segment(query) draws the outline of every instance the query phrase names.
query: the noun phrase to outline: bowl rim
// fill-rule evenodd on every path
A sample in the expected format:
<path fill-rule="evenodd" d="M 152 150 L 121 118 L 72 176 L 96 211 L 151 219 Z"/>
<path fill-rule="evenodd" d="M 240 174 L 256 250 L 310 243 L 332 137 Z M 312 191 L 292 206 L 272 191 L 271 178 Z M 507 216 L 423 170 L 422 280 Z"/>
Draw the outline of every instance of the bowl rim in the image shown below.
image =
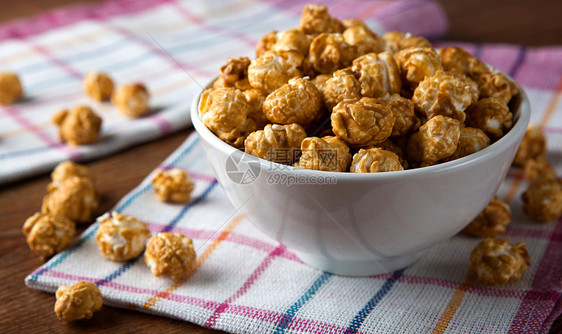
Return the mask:
<path fill-rule="evenodd" d="M 202 123 L 199 113 L 199 104 L 202 93 L 209 88 L 217 78 L 215 78 L 206 85 L 200 88 L 193 99 L 191 107 L 191 120 L 197 133 L 215 148 L 228 155 L 238 152 L 250 159 L 259 162 L 261 170 L 269 170 L 275 173 L 309 177 L 336 177 L 338 181 L 362 182 L 367 181 L 391 181 L 433 176 L 437 174 L 449 173 L 459 169 L 467 168 L 483 159 L 487 159 L 496 154 L 497 150 L 503 151 L 511 147 L 514 142 L 521 140 L 527 128 L 530 118 L 530 105 L 528 97 L 523 88 L 519 85 L 519 95 L 520 99 L 518 107 L 514 113 L 514 122 L 510 130 L 496 142 L 481 150 L 464 157 L 435 165 L 425 167 L 380 173 L 358 173 L 311 170 L 277 163 L 250 155 L 224 142 Z M 278 168 L 272 169 L 272 164 Z"/>

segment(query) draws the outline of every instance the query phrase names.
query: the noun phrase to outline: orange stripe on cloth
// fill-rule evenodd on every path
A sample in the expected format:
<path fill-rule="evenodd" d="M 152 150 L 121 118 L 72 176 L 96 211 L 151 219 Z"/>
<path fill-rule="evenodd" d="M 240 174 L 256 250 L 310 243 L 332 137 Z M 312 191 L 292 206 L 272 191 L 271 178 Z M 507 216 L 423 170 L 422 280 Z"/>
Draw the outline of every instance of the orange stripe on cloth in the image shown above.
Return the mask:
<path fill-rule="evenodd" d="M 515 195 L 519 189 L 521 184 L 524 177 L 524 174 L 523 169 L 520 168 L 516 170 L 516 173 L 512 181 L 512 183 L 506 194 L 504 198 L 505 203 L 510 203 Z"/>
<path fill-rule="evenodd" d="M 166 298 L 178 288 L 192 276 L 202 265 L 209 257 L 214 251 L 221 242 L 224 241 L 245 216 L 246 215 L 238 215 L 232 219 L 221 233 L 201 255 L 197 257 L 196 265 L 193 271 L 187 275 L 177 280 L 175 280 L 173 284 L 163 291 L 153 296 L 146 301 L 143 305 L 143 309 L 150 310 L 161 298 Z"/>
<path fill-rule="evenodd" d="M 437 324 L 432 333 L 435 334 L 440 333 L 444 333 L 448 326 L 455 313 L 461 302 L 467 290 L 470 288 L 472 280 L 468 279 L 456 289 L 444 312 L 440 318 Z"/>

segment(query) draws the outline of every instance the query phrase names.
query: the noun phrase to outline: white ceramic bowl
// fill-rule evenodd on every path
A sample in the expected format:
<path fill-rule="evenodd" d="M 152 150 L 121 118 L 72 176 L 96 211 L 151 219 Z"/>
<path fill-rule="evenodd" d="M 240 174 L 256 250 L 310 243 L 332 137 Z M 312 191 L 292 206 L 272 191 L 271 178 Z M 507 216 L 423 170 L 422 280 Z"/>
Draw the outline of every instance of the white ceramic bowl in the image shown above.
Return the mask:
<path fill-rule="evenodd" d="M 200 92 L 193 101 L 191 112 L 192 122 L 201 139 L 218 181 L 237 210 L 245 214 L 257 228 L 296 252 L 302 261 L 321 270 L 341 275 L 362 276 L 390 272 L 413 263 L 424 250 L 458 233 L 484 208 L 494 195 L 507 172 L 528 125 L 530 114 L 530 107 L 525 93 L 521 90 L 518 106 L 514 110 L 514 125 L 506 135 L 489 147 L 463 158 L 429 167 L 395 172 L 375 173 L 343 173 L 306 170 L 278 164 L 254 157 L 233 148 L 216 137 L 201 121 L 198 110 Z"/>

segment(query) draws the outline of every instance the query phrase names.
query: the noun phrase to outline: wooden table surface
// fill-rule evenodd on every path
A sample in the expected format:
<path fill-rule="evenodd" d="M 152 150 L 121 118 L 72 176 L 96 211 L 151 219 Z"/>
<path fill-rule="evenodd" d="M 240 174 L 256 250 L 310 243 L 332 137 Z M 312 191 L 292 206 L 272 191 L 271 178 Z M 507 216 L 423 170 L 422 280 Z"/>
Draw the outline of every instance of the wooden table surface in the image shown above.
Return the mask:
<path fill-rule="evenodd" d="M 38 211 L 49 179 L 49 175 L 41 175 L 4 186 L 0 190 L 0 332 L 23 332 L 32 333 L 48 331 L 57 332 L 70 332 L 74 331 L 97 332 L 111 330 L 117 332 L 155 332 L 220 333 L 188 323 L 126 310 L 106 307 L 89 321 L 69 324 L 59 321 L 53 311 L 55 299 L 53 295 L 26 288 L 23 278 L 43 262 L 29 250 L 20 228 L 26 218 Z M 440 0 L 450 18 L 450 29 L 445 39 L 480 42 L 516 43 L 536 46 L 562 43 L 562 21 L 559 16 L 562 11 L 562 1 L 490 0 Z M 191 130 L 184 130 L 177 133 L 147 144 L 140 145 L 106 158 L 86 163 L 95 176 L 102 199 L 98 213 L 102 213 L 112 208 L 118 200 L 132 189 L 153 169 L 183 142 Z M 26 0 L 22 1 L 0 0 L 0 22 L 24 16 L 33 15 L 52 8 L 74 3 L 94 3 L 100 0 Z M 562 333 L 562 322 L 559 318 L 550 333 Z"/>

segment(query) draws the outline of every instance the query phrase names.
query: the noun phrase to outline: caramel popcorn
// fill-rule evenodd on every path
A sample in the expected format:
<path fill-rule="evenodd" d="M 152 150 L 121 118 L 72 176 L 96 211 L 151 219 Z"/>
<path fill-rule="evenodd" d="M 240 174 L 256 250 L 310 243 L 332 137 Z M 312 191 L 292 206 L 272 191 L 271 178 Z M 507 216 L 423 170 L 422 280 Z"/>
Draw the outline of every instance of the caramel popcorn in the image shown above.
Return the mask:
<path fill-rule="evenodd" d="M 80 281 L 70 287 L 63 285 L 59 286 L 56 292 L 56 301 L 54 310 L 60 320 L 67 321 L 72 321 L 84 319 L 90 319 L 93 315 L 93 313 L 101 309 L 103 302 L 101 293 L 97 286 L 90 282 Z"/>
<path fill-rule="evenodd" d="M 146 242 L 151 235 L 146 223 L 140 221 L 135 217 L 124 215 L 114 211 L 111 214 L 107 213 L 101 216 L 97 219 L 99 226 L 96 235 L 96 241 L 102 256 L 113 261 L 127 261 L 136 258 L 143 252 Z"/>
<path fill-rule="evenodd" d="M 111 78 L 106 74 L 101 72 L 93 71 L 87 74 L 84 78 L 83 83 L 84 91 L 93 99 L 99 102 L 109 100 L 113 92 L 114 84 Z"/>
<path fill-rule="evenodd" d="M 353 146 L 362 146 L 371 145 L 382 142 L 390 137 L 395 121 L 395 117 L 391 109 L 384 103 L 380 103 L 378 99 L 364 97 L 359 100 L 345 100 L 335 106 L 331 115 L 331 122 L 333 130 L 337 137 L 343 140 Z"/>
<path fill-rule="evenodd" d="M 525 177 L 529 180 L 533 180 L 541 177 L 552 178 L 556 178 L 555 172 L 552 166 L 543 158 L 536 159 L 531 159 L 526 162 L 524 168 L 524 173 Z"/>
<path fill-rule="evenodd" d="M 376 148 L 378 148 L 384 150 L 389 151 L 397 155 L 400 163 L 404 169 L 407 169 L 409 165 L 408 161 L 405 158 L 404 150 L 399 146 L 393 142 L 389 139 L 386 140 L 380 143 L 370 146 L 366 146 L 365 149 Z"/>
<path fill-rule="evenodd" d="M 519 279 L 524 272 L 530 265 L 530 258 L 523 241 L 513 245 L 509 241 L 498 238 L 488 238 L 478 244 L 472 252 L 470 258 L 471 263 L 469 270 L 477 279 L 480 283 L 493 286 L 515 281 Z"/>
<path fill-rule="evenodd" d="M 407 148 L 409 158 L 424 165 L 430 165 L 453 154 L 457 148 L 460 135 L 460 124 L 458 120 L 439 115 L 432 118 L 426 123 L 419 128 L 419 131 L 410 136 Z"/>
<path fill-rule="evenodd" d="M 213 84 L 213 88 L 233 87 L 242 90 L 251 89 L 248 79 L 248 68 L 250 64 L 250 59 L 246 57 L 239 57 L 237 58 L 227 58 L 227 63 L 220 68 L 219 73 L 219 77 Z"/>
<path fill-rule="evenodd" d="M 321 107 L 321 95 L 314 84 L 307 78 L 293 78 L 286 84 L 267 96 L 263 104 L 263 112 L 272 123 L 287 124 L 296 123 L 304 125 L 308 124 L 315 118 Z"/>
<path fill-rule="evenodd" d="M 202 122 L 214 133 L 222 140 L 235 147 L 242 147 L 245 139 L 249 133 L 256 130 L 257 127 L 254 120 L 249 117 L 250 111 L 250 106 L 244 94 L 240 90 L 233 88 L 219 88 L 204 91 L 199 105 L 199 109 Z"/>
<path fill-rule="evenodd" d="M 277 34 L 276 41 L 272 47 L 273 52 L 294 51 L 299 53 L 304 56 L 307 56 L 309 51 L 310 45 L 312 41 L 312 36 L 305 34 L 302 30 L 298 29 L 289 29 L 284 31 Z"/>
<path fill-rule="evenodd" d="M 346 67 L 346 69 L 339 70 L 333 73 L 332 77 L 327 80 L 323 89 L 321 92 L 324 100 L 325 106 L 330 110 L 341 101 L 348 99 L 361 99 L 361 86 L 350 69 Z"/>
<path fill-rule="evenodd" d="M 89 221 L 93 213 L 99 205 L 99 201 L 92 182 L 86 178 L 74 176 L 65 179 L 56 186 L 49 187 L 49 193 L 43 199 L 42 212 L 53 215 L 62 215 L 77 223 L 84 223 Z"/>
<path fill-rule="evenodd" d="M 415 90 L 412 99 L 415 105 L 416 109 L 429 119 L 437 115 L 441 115 L 457 119 L 462 123 L 466 119 L 465 109 L 470 105 L 476 102 L 478 98 L 478 92 L 476 84 L 464 75 L 450 72 L 437 71 L 433 76 L 427 77 L 421 82 Z"/>
<path fill-rule="evenodd" d="M 379 53 L 370 53 L 357 58 L 353 62 L 352 69 L 361 84 L 361 94 L 366 97 L 378 97 L 387 93 L 394 94 L 400 93 L 401 85 L 400 71 L 395 61 L 390 53 L 385 52 Z"/>
<path fill-rule="evenodd" d="M 443 66 L 446 71 L 451 71 L 466 75 L 476 81 L 482 74 L 489 73 L 490 71 L 487 65 L 471 55 L 461 47 L 450 46 L 452 47 L 448 47 L 439 49 L 439 54 L 441 58 Z"/>
<path fill-rule="evenodd" d="M 150 110 L 149 101 L 150 95 L 145 85 L 138 83 L 119 86 L 112 96 L 112 102 L 121 113 L 129 117 L 134 118 L 141 117 L 147 114 Z"/>
<path fill-rule="evenodd" d="M 257 128 L 262 128 L 269 122 L 266 116 L 263 112 L 263 103 L 267 95 L 259 89 L 250 88 L 252 89 L 244 90 L 243 92 L 249 105 L 250 110 L 248 116 L 251 119 L 255 122 Z"/>
<path fill-rule="evenodd" d="M 409 33 L 405 33 L 397 31 L 391 31 L 384 33 L 383 38 L 385 42 L 386 50 L 391 53 L 395 53 L 403 49 L 406 49 L 414 47 L 425 48 L 431 48 L 432 46 L 430 42 L 426 39 L 418 36 L 414 36 Z"/>
<path fill-rule="evenodd" d="M 37 212 L 26 220 L 23 226 L 22 230 L 26 238 L 26 240 L 31 250 L 42 258 L 46 259 L 68 247 L 71 242 L 75 232 L 75 226 L 74 222 L 63 216 L 59 215 L 54 215 Z"/>
<path fill-rule="evenodd" d="M 415 89 L 421 81 L 427 77 L 433 76 L 438 70 L 443 70 L 440 57 L 436 51 L 432 48 L 409 48 L 400 51 L 394 54 L 394 58 L 402 74 L 402 82 L 409 85 L 413 89 Z"/>
<path fill-rule="evenodd" d="M 479 76 L 477 83 L 478 83 L 479 92 L 480 98 L 493 97 L 501 101 L 506 104 L 511 100 L 511 98 L 519 94 L 519 89 L 518 85 L 504 74 L 500 72 L 494 73 L 485 73 Z"/>
<path fill-rule="evenodd" d="M 514 159 L 513 164 L 517 166 L 524 166 L 527 161 L 545 158 L 546 154 L 546 149 L 547 145 L 546 138 L 539 126 L 529 126 L 524 136 Z"/>
<path fill-rule="evenodd" d="M 264 130 L 259 130 L 254 132 L 249 135 L 245 142 L 245 152 L 260 158 L 271 161 L 284 164 L 290 163 L 300 150 L 301 143 L 306 137 L 306 133 L 303 127 L 298 124 L 294 123 L 288 125 L 270 124 L 266 125 Z"/>
<path fill-rule="evenodd" d="M 272 50 L 273 46 L 277 41 L 278 32 L 274 30 L 269 32 L 261 38 L 257 45 L 255 50 L 256 52 L 256 57 L 260 57 L 267 51 L 268 51 Z"/>
<path fill-rule="evenodd" d="M 79 177 L 88 180 L 94 185 L 94 180 L 93 176 L 86 166 L 75 163 L 71 161 L 66 161 L 58 164 L 52 172 L 51 175 L 52 182 L 49 185 L 48 190 L 51 191 L 57 188 L 67 179 L 73 177 Z"/>
<path fill-rule="evenodd" d="M 490 145 L 490 140 L 488 136 L 481 130 L 476 128 L 466 127 L 460 128 L 460 134 L 458 143 L 456 151 L 452 155 L 442 161 L 450 161 L 464 157 L 481 150 L 486 147 Z"/>
<path fill-rule="evenodd" d="M 322 138 L 314 137 L 308 137 L 303 140 L 301 144 L 301 148 L 302 154 L 299 161 L 294 167 L 298 167 L 315 170 L 338 172 L 346 172 L 352 159 L 349 148 L 344 141 L 332 136 L 327 136 Z"/>
<path fill-rule="evenodd" d="M 467 116 L 466 123 L 468 126 L 478 128 L 485 132 L 492 140 L 496 140 L 500 138 L 511 129 L 513 116 L 506 104 L 494 98 L 485 98 L 472 105 L 466 112 Z"/>
<path fill-rule="evenodd" d="M 411 100 L 404 98 L 397 94 L 388 95 L 388 94 L 379 98 L 380 100 L 385 102 L 392 111 L 396 119 L 392 129 L 391 138 L 394 138 L 406 135 L 411 132 L 417 131 L 420 125 L 420 120 L 415 114 L 414 109 L 414 105 Z"/>
<path fill-rule="evenodd" d="M 323 91 L 325 88 L 327 81 L 332 78 L 332 75 L 330 74 L 322 74 L 318 75 L 311 81 L 317 88 L 320 93 L 323 93 Z"/>
<path fill-rule="evenodd" d="M 463 232 L 478 237 L 494 237 L 505 232 L 506 230 L 506 226 L 511 222 L 511 211 L 509 206 L 507 203 L 496 198 L 493 198 L 480 214 L 467 226 L 464 228 Z"/>
<path fill-rule="evenodd" d="M 523 210 L 528 217 L 538 222 L 549 222 L 558 219 L 562 214 L 562 184 L 554 178 L 550 177 L 539 177 L 531 180 L 526 191 L 522 194 L 523 206 Z"/>
<path fill-rule="evenodd" d="M 385 50 L 385 44 L 384 39 L 374 33 L 365 25 L 361 24 L 362 25 L 354 25 L 346 29 L 342 34 L 345 42 L 350 45 L 356 48 L 356 56 L 360 56 L 372 52 L 377 53 L 381 52 Z"/>
<path fill-rule="evenodd" d="M 322 33 L 315 38 L 310 45 L 308 60 L 316 72 L 321 73 L 331 73 L 339 69 L 349 66 L 356 54 L 356 50 L 354 46 L 347 44 L 342 35 L 335 33 L 328 34 L 326 33 Z"/>
<path fill-rule="evenodd" d="M 323 33 L 339 33 L 343 32 L 344 26 L 338 19 L 331 17 L 326 6 L 315 4 L 309 4 L 304 7 L 301 17 L 300 27 L 306 34 L 317 35 Z"/>
<path fill-rule="evenodd" d="M 193 245 L 192 240 L 179 233 L 160 232 L 156 236 L 152 236 L 148 242 L 145 253 L 145 262 L 150 268 L 152 272 L 155 276 L 169 275 L 174 279 L 179 279 L 193 272 L 197 267 L 196 254 Z"/>
<path fill-rule="evenodd" d="M 73 146 L 93 143 L 97 140 L 101 127 L 102 119 L 87 106 L 78 106 L 73 108 L 69 111 L 65 109 L 54 115 L 53 119 L 53 123 L 59 126 L 59 136 L 61 140 Z"/>
<path fill-rule="evenodd" d="M 23 93 L 22 87 L 19 79 L 16 73 L 0 73 L 0 105 L 10 105 L 14 103 L 22 97 Z"/>
<path fill-rule="evenodd" d="M 156 196 L 160 201 L 165 202 L 185 203 L 189 202 L 191 193 L 195 185 L 190 180 L 189 174 L 183 170 L 178 168 L 173 168 L 168 170 L 158 170 L 155 174 L 152 181 L 153 188 L 155 189 Z"/>
<path fill-rule="evenodd" d="M 399 158 L 395 153 L 378 148 L 372 148 L 368 149 L 360 149 L 353 157 L 350 169 L 350 172 L 357 173 L 371 173 L 380 172 L 399 171 L 404 169 L 400 162 Z"/>
<path fill-rule="evenodd" d="M 302 65 L 303 57 L 300 53 L 291 51 L 277 53 L 270 51 L 266 51 L 263 55 L 252 60 L 248 69 L 248 78 L 251 86 L 261 90 L 268 94 L 279 88 L 288 82 L 290 78 L 302 76 L 299 67 Z"/>

